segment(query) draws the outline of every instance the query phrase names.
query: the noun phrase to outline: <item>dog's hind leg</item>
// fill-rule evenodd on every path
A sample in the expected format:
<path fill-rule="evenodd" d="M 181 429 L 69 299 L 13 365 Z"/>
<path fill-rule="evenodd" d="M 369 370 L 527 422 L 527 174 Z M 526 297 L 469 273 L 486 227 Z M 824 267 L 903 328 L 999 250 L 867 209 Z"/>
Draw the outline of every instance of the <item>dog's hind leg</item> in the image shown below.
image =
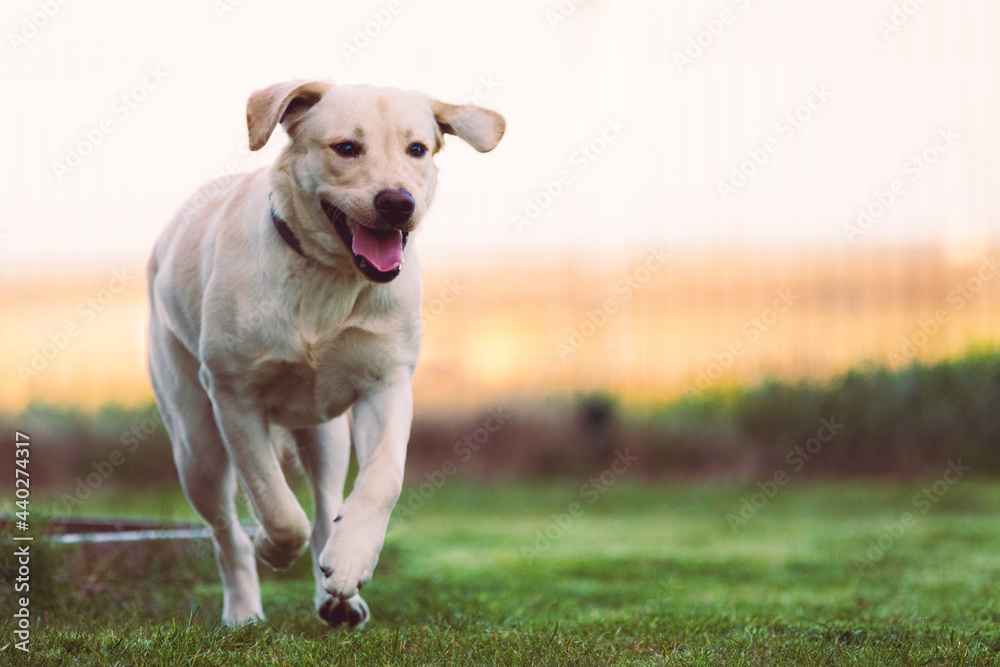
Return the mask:
<path fill-rule="evenodd" d="M 320 426 L 294 431 L 300 457 L 312 488 L 314 508 L 314 522 L 311 539 L 314 573 L 316 584 L 314 604 L 319 618 L 334 627 L 345 624 L 352 628 L 360 628 L 366 623 L 370 615 L 369 608 L 359 594 L 345 600 L 331 596 L 323 587 L 323 576 L 318 563 L 320 555 L 336 525 L 343 502 L 344 487 L 349 463 L 351 442 L 348 420 L 346 414 Z"/>
<path fill-rule="evenodd" d="M 190 450 L 179 458 L 175 447 L 175 457 L 183 487 L 193 507 L 211 527 L 216 558 L 223 585 L 224 598 L 222 620 L 227 626 L 236 626 L 264 618 L 255 556 L 253 544 L 238 520 L 234 499 L 237 488 L 236 475 L 215 426 L 210 406 L 201 425 L 205 428 L 192 436 L 201 439 L 197 450 Z"/>
<path fill-rule="evenodd" d="M 210 400 L 198 381 L 198 363 L 172 334 L 158 323 L 154 312 L 150 320 L 150 369 L 157 401 L 172 443 L 175 462 L 183 488 L 193 507 L 212 529 L 215 553 L 224 589 L 223 622 L 230 627 L 263 619 L 258 577 L 252 542 L 238 521 L 234 500 L 237 487 L 236 475 L 215 422 Z"/>

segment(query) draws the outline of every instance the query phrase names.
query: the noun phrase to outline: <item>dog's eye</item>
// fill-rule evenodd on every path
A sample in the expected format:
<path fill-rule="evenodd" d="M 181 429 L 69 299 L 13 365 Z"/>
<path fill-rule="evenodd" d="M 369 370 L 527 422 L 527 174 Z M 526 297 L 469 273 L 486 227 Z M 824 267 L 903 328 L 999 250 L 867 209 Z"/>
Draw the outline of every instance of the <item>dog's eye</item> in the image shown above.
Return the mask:
<path fill-rule="evenodd" d="M 331 144 L 331 148 L 340 156 L 345 158 L 358 157 L 361 153 L 361 147 L 358 143 L 350 141 L 342 141 L 342 142 Z"/>
<path fill-rule="evenodd" d="M 420 142 L 415 142 L 408 147 L 407 151 L 410 156 L 416 158 L 421 158 L 425 156 L 428 150 L 427 146 Z"/>

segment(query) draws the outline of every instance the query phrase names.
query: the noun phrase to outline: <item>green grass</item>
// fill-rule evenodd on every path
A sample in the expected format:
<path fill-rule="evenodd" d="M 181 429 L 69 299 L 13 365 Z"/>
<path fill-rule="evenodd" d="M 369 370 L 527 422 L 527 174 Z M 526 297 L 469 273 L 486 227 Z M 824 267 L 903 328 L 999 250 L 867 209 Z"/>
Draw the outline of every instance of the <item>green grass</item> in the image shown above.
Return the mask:
<path fill-rule="evenodd" d="M 308 558 L 289 571 L 262 576 L 267 623 L 232 631 L 218 627 L 222 595 L 209 547 L 195 543 L 38 549 L 32 562 L 33 664 L 243 665 L 439 665 L 605 665 L 1000 665 L 1000 484 L 965 479 L 948 488 L 925 514 L 912 501 L 924 484 L 790 482 L 734 531 L 726 520 L 758 487 L 717 483 L 640 485 L 623 478 L 598 495 L 582 494 L 580 483 L 486 485 L 456 480 L 450 481 L 406 520 L 394 520 L 375 578 L 364 590 L 374 617 L 367 628 L 355 633 L 327 628 L 313 618 Z M 182 519 L 191 513 L 175 490 L 150 492 L 144 499 L 108 489 L 88 501 L 87 512 Z M 860 569 L 858 559 L 908 512 L 915 518 L 879 557 Z M 24 655 L 10 646 L 0 649 L 0 664 L 22 664 Z"/>

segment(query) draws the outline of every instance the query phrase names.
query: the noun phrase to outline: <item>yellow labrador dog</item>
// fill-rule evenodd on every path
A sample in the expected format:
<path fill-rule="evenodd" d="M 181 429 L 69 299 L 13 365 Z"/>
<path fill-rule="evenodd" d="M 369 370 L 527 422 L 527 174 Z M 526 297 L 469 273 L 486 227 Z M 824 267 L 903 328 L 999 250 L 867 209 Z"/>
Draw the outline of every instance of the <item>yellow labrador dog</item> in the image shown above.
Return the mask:
<path fill-rule="evenodd" d="M 445 104 L 418 92 L 297 80 L 255 91 L 247 103 L 250 150 L 262 148 L 280 123 L 291 139 L 272 167 L 206 187 L 189 200 L 159 238 L 149 264 L 149 365 L 156 399 L 173 445 L 175 463 L 188 499 L 213 530 L 215 551 L 224 589 L 223 620 L 230 627 L 263 618 L 255 556 L 273 569 L 288 568 L 311 544 L 316 582 L 315 607 L 320 618 L 332 625 L 362 626 L 370 614 L 358 591 L 373 576 L 391 512 L 400 494 L 412 413 L 411 381 L 420 347 L 421 273 L 414 247 L 406 241 L 422 219 L 435 191 L 436 169 L 431 157 L 441 148 L 444 134 L 456 135 L 482 153 L 494 149 L 505 131 L 503 116 L 478 106 Z M 313 490 L 314 520 L 312 527 L 283 476 L 281 458 L 296 448 Z M 260 525 L 252 542 L 237 520 L 234 497 L 239 482 Z M 353 438 L 360 473 L 347 500 L 342 495 Z"/>

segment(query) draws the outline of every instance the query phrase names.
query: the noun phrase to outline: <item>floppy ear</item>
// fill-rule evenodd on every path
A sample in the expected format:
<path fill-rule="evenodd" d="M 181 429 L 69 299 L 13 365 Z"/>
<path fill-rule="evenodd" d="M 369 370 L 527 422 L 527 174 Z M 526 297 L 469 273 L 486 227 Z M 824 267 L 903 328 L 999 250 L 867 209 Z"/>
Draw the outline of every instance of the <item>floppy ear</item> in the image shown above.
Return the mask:
<path fill-rule="evenodd" d="M 505 132 L 505 120 L 502 115 L 494 111 L 473 105 L 454 105 L 431 99 L 430 103 L 435 118 L 442 132 L 455 135 L 467 142 L 479 152 L 488 152 L 495 148 Z"/>
<path fill-rule="evenodd" d="M 303 113 L 320 100 L 323 95 L 333 84 L 326 82 L 299 79 L 273 85 L 253 92 L 247 102 L 247 120 L 249 135 L 249 147 L 252 152 L 258 150 L 266 144 L 279 121 L 286 129 Z"/>

